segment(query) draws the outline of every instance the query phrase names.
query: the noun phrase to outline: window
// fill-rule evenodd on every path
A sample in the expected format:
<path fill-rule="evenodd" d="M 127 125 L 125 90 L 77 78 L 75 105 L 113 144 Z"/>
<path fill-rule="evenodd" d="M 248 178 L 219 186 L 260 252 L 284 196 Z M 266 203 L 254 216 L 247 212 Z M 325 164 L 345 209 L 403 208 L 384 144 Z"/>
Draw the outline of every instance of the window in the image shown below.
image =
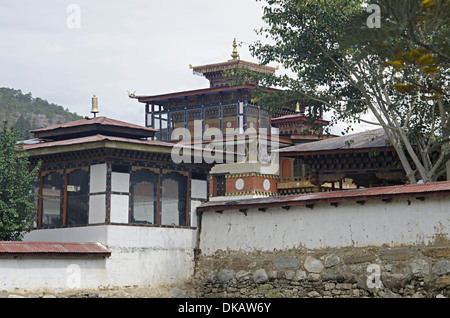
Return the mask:
<path fill-rule="evenodd" d="M 38 211 L 39 209 L 39 199 L 40 183 L 39 178 L 34 180 L 30 184 L 34 186 L 34 190 L 33 188 L 32 193 L 34 193 L 35 196 L 34 197 L 35 211 Z M 33 227 L 37 227 L 38 221 L 38 213 L 35 212 L 34 215 L 33 220 Z"/>
<path fill-rule="evenodd" d="M 66 221 L 65 225 L 83 225 L 88 224 L 89 196 L 89 185 L 88 187 L 89 176 L 88 172 L 81 170 L 77 170 L 67 175 L 67 190 Z"/>
<path fill-rule="evenodd" d="M 58 227 L 62 225 L 62 217 L 63 181 L 63 175 L 56 172 L 53 172 L 43 177 L 42 202 L 42 213 L 41 226 L 47 226 Z"/>
<path fill-rule="evenodd" d="M 302 160 L 297 158 L 297 159 L 294 160 L 293 169 L 294 167 L 294 177 L 305 179 L 308 179 L 311 175 L 311 170 L 309 166 L 309 165 L 304 164 Z"/>
<path fill-rule="evenodd" d="M 166 112 L 161 112 L 163 113 L 158 113 L 154 114 L 154 119 L 153 128 L 159 130 L 155 135 L 156 139 L 158 140 L 162 140 L 166 141 L 168 136 L 167 137 L 168 127 L 168 113 Z"/>
<path fill-rule="evenodd" d="M 178 137 L 178 139 L 182 139 L 185 137 L 175 136 L 178 134 L 177 132 L 173 135 L 175 129 L 184 129 L 185 127 L 185 112 L 183 111 L 174 111 L 170 113 L 170 129 L 169 133 L 170 135 L 170 139 L 173 140 L 177 137 Z"/>
<path fill-rule="evenodd" d="M 146 169 L 143 169 L 136 171 L 131 172 L 131 208 L 132 214 L 131 223 L 157 224 L 158 192 L 158 174 Z"/>
<path fill-rule="evenodd" d="M 161 224 L 164 225 L 187 226 L 187 177 L 184 176 L 178 173 L 170 173 L 161 175 Z"/>
<path fill-rule="evenodd" d="M 225 175 L 220 175 L 216 177 L 217 183 L 216 181 L 217 186 L 216 191 L 216 196 L 225 196 L 226 192 L 226 180 Z"/>

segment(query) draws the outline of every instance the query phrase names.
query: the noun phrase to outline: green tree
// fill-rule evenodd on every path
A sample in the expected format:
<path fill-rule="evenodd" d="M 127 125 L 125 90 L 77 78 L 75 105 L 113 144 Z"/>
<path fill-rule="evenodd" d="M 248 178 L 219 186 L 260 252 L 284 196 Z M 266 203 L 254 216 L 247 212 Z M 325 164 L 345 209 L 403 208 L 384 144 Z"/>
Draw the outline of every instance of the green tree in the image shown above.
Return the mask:
<path fill-rule="evenodd" d="M 267 76 L 257 79 L 261 87 L 279 87 L 284 88 L 275 94 L 262 94 L 257 97 L 261 103 L 265 103 L 272 109 L 304 100 L 314 110 L 309 114 L 314 116 L 319 108 L 333 112 L 332 122 L 343 121 L 350 123 L 367 122 L 384 128 L 411 183 L 416 183 L 418 177 L 427 182 L 434 181 L 445 172 L 445 164 L 450 157 L 450 153 L 445 146 L 448 142 L 449 119 L 448 70 L 448 0 L 385 0 L 375 1 L 347 0 L 265 0 L 263 20 L 268 24 L 258 32 L 272 40 L 273 44 L 265 44 L 260 41 L 251 46 L 252 53 L 263 64 L 274 62 L 280 63 L 295 75 Z M 369 28 L 371 13 L 367 11 L 368 3 L 377 5 L 380 11 L 381 28 Z M 368 121 L 367 113 L 376 119 Z"/>
<path fill-rule="evenodd" d="M 23 141 L 31 138 L 32 136 L 30 132 L 32 128 L 30 123 L 22 114 L 17 120 L 13 127 L 16 133 L 16 137 L 18 141 Z"/>
<path fill-rule="evenodd" d="M 23 145 L 16 143 L 15 131 L 7 127 L 7 122 L 4 122 L 0 134 L 0 240 L 7 241 L 14 241 L 21 240 L 24 234 L 32 230 L 35 208 L 35 200 L 34 187 L 32 183 L 36 178 L 39 168 L 39 164 L 32 170 L 29 169 L 28 153 L 23 149 Z"/>

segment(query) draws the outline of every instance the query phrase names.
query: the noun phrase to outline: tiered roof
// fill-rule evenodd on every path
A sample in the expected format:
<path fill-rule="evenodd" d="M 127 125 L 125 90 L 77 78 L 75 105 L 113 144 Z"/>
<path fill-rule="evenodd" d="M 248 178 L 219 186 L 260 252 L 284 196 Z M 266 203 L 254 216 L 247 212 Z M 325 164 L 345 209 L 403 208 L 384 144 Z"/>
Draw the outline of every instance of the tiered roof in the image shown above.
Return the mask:
<path fill-rule="evenodd" d="M 94 118 L 87 118 L 62 124 L 47 127 L 30 131 L 34 134 L 35 138 L 39 138 L 53 140 L 62 140 L 71 139 L 75 137 L 82 137 L 91 136 L 99 134 L 109 136 L 122 137 L 134 139 L 139 139 L 153 137 L 157 130 L 147 127 L 132 124 L 104 117 L 98 117 Z"/>

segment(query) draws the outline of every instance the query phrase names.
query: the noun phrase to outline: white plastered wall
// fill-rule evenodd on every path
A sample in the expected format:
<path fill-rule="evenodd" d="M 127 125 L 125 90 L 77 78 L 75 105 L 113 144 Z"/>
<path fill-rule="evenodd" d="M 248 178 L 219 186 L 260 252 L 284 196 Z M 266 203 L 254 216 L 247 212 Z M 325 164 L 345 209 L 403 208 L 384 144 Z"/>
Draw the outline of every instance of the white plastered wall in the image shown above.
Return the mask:
<path fill-rule="evenodd" d="M 341 203 L 336 207 L 329 204 L 316 204 L 313 209 L 302 206 L 294 206 L 287 210 L 280 207 L 267 208 L 265 212 L 250 208 L 245 214 L 236 210 L 226 210 L 218 214 L 213 211 L 203 212 L 200 236 L 200 248 L 203 255 L 213 255 L 217 250 L 241 251 L 245 252 L 283 250 L 299 248 L 315 249 L 326 248 L 377 246 L 385 244 L 392 246 L 404 244 L 428 244 L 433 242 L 436 238 L 444 236 L 448 239 L 450 231 L 450 197 L 430 197 L 422 201 L 414 199 L 397 199 L 390 202 L 376 201 L 366 201 L 364 205 L 353 202 Z"/>
<path fill-rule="evenodd" d="M 19 265 L 15 264 L 15 274 L 11 273 L 11 277 L 20 277 L 24 272 L 28 271 L 27 277 L 36 276 L 35 280 L 29 279 L 2 287 L 6 290 L 18 287 L 24 289 L 39 289 L 47 285 L 47 274 L 51 273 L 55 277 L 60 277 L 52 283 L 53 289 L 60 290 L 68 289 L 66 281 L 70 276 L 67 267 L 71 264 L 80 264 L 81 288 L 132 286 L 130 285 L 145 286 L 169 285 L 182 282 L 189 279 L 193 273 L 194 267 L 194 251 L 196 236 L 196 229 L 153 227 L 141 227 L 121 225 L 99 225 L 86 227 L 39 230 L 33 231 L 25 236 L 25 241 L 93 242 L 99 242 L 106 246 L 111 252 L 111 257 L 104 259 L 71 260 L 59 261 L 48 259 L 39 260 L 25 259 Z M 26 268 L 34 268 L 33 274 Z M 42 266 L 46 266 L 46 270 L 41 272 Z"/>

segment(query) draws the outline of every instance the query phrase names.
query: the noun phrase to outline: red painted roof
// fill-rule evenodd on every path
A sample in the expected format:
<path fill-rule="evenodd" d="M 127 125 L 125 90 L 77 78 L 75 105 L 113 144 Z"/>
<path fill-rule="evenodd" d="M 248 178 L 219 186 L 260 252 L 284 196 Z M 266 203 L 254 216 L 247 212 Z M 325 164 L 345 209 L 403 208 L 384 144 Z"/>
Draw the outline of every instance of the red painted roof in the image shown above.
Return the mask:
<path fill-rule="evenodd" d="M 225 210 L 276 207 L 287 207 L 301 205 L 308 205 L 356 201 L 379 200 L 386 200 L 400 198 L 418 198 L 434 196 L 450 196 L 450 181 L 444 182 L 437 182 L 424 184 L 405 185 L 349 190 L 313 193 L 284 196 L 256 199 L 220 201 L 210 201 L 201 205 L 197 209 L 198 212 L 209 211 L 221 211 Z"/>
<path fill-rule="evenodd" d="M 107 257 L 111 255 L 111 253 L 106 247 L 99 243 L 60 242 L 36 242 L 8 241 L 9 242 L 2 241 L 0 244 L 0 256 L 37 256 L 41 255 L 64 256 L 76 256 Z"/>
<path fill-rule="evenodd" d="M 297 114 L 290 114 L 282 116 L 272 118 L 271 120 L 272 124 L 276 124 L 288 122 L 307 122 L 308 120 L 304 114 L 300 113 L 295 113 Z M 321 119 L 318 119 L 313 122 L 316 124 L 325 124 L 323 125 L 329 124 L 329 121 Z"/>
<path fill-rule="evenodd" d="M 54 125 L 31 131 L 33 133 L 38 132 L 49 131 L 58 129 L 63 128 L 75 127 L 79 126 L 94 125 L 94 124 L 106 126 L 114 126 L 131 128 L 156 132 L 158 130 L 151 128 L 137 125 L 121 121 L 120 121 L 105 117 L 97 117 L 95 118 L 83 119 L 62 124 Z"/>

